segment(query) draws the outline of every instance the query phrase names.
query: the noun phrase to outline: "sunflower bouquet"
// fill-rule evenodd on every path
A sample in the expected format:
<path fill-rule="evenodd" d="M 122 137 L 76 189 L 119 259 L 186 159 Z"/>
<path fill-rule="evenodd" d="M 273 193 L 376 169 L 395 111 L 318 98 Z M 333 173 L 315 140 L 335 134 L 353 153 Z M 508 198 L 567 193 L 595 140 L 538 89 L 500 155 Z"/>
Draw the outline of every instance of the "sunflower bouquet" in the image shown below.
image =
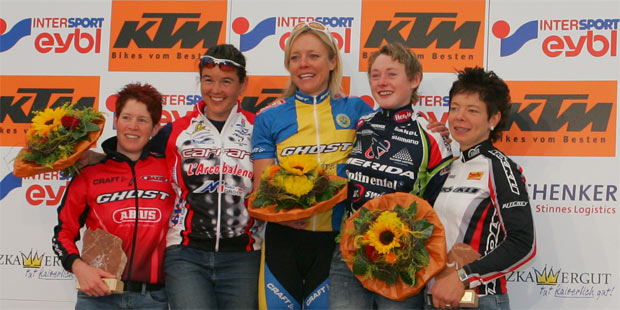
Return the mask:
<path fill-rule="evenodd" d="M 341 250 L 343 258 L 353 273 L 362 283 L 364 287 L 391 299 L 402 300 L 419 292 L 430 278 L 443 269 L 447 257 L 443 226 L 429 204 L 419 197 L 406 193 L 392 193 L 374 199 L 368 202 L 345 221 L 341 238 Z"/>
<path fill-rule="evenodd" d="M 309 155 L 296 155 L 285 157 L 277 164 L 268 166 L 261 176 L 261 180 L 258 190 L 251 194 L 249 201 L 249 209 L 250 215 L 263 220 L 279 222 L 303 218 L 311 215 L 316 212 L 323 211 L 332 207 L 346 197 L 346 179 L 327 173 L 326 168 L 318 164 L 316 157 Z"/>
<path fill-rule="evenodd" d="M 64 175 L 73 176 L 79 172 L 79 167 L 76 163 L 82 153 L 96 142 L 102 131 L 105 120 L 101 113 L 91 108 L 78 109 L 71 103 L 52 109 L 48 108 L 41 112 L 36 112 L 36 116 L 32 120 L 31 127 L 27 133 L 27 144 L 17 156 L 14 167 L 14 176 L 24 177 L 50 171 L 63 170 Z"/>

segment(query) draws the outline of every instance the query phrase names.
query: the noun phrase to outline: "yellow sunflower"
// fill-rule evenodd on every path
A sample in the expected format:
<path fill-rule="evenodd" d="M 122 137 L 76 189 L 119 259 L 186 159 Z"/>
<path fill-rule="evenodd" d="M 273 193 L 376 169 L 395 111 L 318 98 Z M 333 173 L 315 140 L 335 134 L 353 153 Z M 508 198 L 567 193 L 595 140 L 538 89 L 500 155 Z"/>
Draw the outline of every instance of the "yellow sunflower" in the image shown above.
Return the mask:
<path fill-rule="evenodd" d="M 290 176 L 285 178 L 284 183 L 284 188 L 287 192 L 296 196 L 300 197 L 306 194 L 311 191 L 314 185 L 307 177 L 303 176 Z"/>
<path fill-rule="evenodd" d="M 281 160 L 280 164 L 284 169 L 293 174 L 300 176 L 305 174 L 313 170 L 317 167 L 318 164 L 315 156 L 303 155 L 296 154 L 289 156 L 285 157 Z"/>
<path fill-rule="evenodd" d="M 403 234 L 403 224 L 396 212 L 390 211 L 384 211 L 369 228 L 366 234 L 368 237 L 368 244 L 372 246 L 381 254 L 388 254 L 393 248 L 400 247 L 400 238 Z"/>
<path fill-rule="evenodd" d="M 67 111 L 64 107 L 60 107 L 55 109 L 51 109 L 47 108 L 42 112 L 38 113 L 32 120 L 32 124 L 31 133 L 29 130 L 29 135 L 37 133 L 43 137 L 48 137 L 51 132 L 57 130 L 58 127 L 62 125 L 62 117 L 66 115 Z"/>

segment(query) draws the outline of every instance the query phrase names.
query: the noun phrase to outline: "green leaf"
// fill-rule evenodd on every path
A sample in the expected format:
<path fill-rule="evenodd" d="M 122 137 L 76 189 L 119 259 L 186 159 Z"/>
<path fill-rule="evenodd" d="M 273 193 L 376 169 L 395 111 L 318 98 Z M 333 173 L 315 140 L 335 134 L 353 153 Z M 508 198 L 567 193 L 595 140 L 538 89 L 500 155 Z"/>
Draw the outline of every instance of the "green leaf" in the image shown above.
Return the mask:
<path fill-rule="evenodd" d="M 368 264 L 362 259 L 358 259 L 354 261 L 352 270 L 354 274 L 359 275 L 363 275 L 367 272 L 368 268 Z"/>
<path fill-rule="evenodd" d="M 393 284 L 397 281 L 398 277 L 398 273 L 394 271 L 396 270 L 389 271 L 385 269 L 379 269 L 372 273 L 377 279 L 384 281 L 389 284 Z"/>
<path fill-rule="evenodd" d="M 260 195 L 259 194 L 253 202 L 253 207 L 264 207 L 265 205 L 266 200 Z"/>
<path fill-rule="evenodd" d="M 414 286 L 414 282 L 411 277 L 407 272 L 403 271 L 401 273 L 400 271 L 400 276 L 403 282 L 411 286 Z"/>
<path fill-rule="evenodd" d="M 415 200 L 413 203 L 409 205 L 409 206 L 406 210 L 407 214 L 409 214 L 414 219 L 417 213 L 417 203 Z"/>
<path fill-rule="evenodd" d="M 87 132 L 90 132 L 99 130 L 99 127 L 95 124 L 91 122 L 89 122 L 85 124 L 85 128 Z"/>

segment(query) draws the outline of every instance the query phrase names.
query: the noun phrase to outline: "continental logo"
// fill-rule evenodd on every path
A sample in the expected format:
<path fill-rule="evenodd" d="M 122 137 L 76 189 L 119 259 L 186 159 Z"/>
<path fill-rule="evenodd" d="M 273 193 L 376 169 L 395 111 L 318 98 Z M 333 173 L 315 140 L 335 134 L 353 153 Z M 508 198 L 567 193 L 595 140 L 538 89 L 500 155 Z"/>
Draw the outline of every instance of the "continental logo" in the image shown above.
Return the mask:
<path fill-rule="evenodd" d="M 258 113 L 263 108 L 281 98 L 285 88 L 289 79 L 289 76 L 251 76 L 248 86 L 241 99 L 241 104 L 244 110 L 254 113 Z M 348 94 L 350 90 L 350 77 L 343 77 L 342 82 L 342 89 L 343 93 Z"/>
<path fill-rule="evenodd" d="M 387 42 L 400 43 L 412 49 L 421 61 L 425 72 L 454 72 L 454 68 L 461 68 L 467 66 L 482 66 L 484 53 L 485 3 L 481 1 L 453 2 L 385 1 L 363 0 L 362 7 L 362 18 L 360 46 L 360 61 L 359 68 L 360 72 L 368 70 L 368 59 L 371 54 Z"/>
<path fill-rule="evenodd" d="M 26 133 L 30 126 L 31 121 L 37 111 L 42 111 L 47 108 L 55 108 L 68 103 L 76 103 L 76 107 L 93 107 L 98 110 L 99 86 L 99 76 L 1 76 L 0 91 L 0 131 L 1 139 L 0 146 L 25 146 Z"/>
<path fill-rule="evenodd" d="M 199 58 L 208 47 L 225 42 L 225 29 L 227 9 L 227 1 L 114 1 L 112 5 L 112 16 L 110 42 L 109 71 L 145 71 L 168 72 L 196 72 Z"/>
<path fill-rule="evenodd" d="M 525 82 L 508 82 L 511 91 L 512 109 L 502 138 L 495 144 L 508 155 L 527 156 L 580 156 L 615 157 L 616 150 L 617 81 L 582 81 L 552 82 L 529 81 Z"/>

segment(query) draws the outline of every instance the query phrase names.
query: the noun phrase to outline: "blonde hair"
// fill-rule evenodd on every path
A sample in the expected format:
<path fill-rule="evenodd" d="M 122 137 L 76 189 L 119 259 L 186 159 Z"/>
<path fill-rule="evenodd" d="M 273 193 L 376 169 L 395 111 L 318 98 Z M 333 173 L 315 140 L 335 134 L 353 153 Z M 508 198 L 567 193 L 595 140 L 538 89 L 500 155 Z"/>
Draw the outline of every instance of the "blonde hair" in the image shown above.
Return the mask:
<path fill-rule="evenodd" d="M 310 28 L 307 24 L 299 29 L 292 32 L 291 35 L 286 44 L 285 51 L 285 56 L 284 63 L 287 70 L 289 69 L 291 50 L 294 41 L 301 35 L 305 33 L 311 33 L 321 40 L 321 41 L 327 49 L 329 59 L 335 61 L 336 65 L 334 69 L 330 71 L 328 85 L 330 97 L 341 93 L 342 68 L 343 66 L 335 41 L 324 32 Z M 290 77 L 282 97 L 286 98 L 294 95 L 297 87 L 293 82 Z"/>
<path fill-rule="evenodd" d="M 399 43 L 388 43 L 383 46 L 377 51 L 372 54 L 369 59 L 368 74 L 370 76 L 373 64 L 378 56 L 383 54 L 388 56 L 404 65 L 406 74 L 410 82 L 413 81 L 418 75 L 420 79 L 420 83 L 422 81 L 423 73 L 422 65 L 415 54 L 409 49 Z M 417 91 L 419 86 L 413 90 L 411 99 L 414 104 L 418 99 Z"/>

